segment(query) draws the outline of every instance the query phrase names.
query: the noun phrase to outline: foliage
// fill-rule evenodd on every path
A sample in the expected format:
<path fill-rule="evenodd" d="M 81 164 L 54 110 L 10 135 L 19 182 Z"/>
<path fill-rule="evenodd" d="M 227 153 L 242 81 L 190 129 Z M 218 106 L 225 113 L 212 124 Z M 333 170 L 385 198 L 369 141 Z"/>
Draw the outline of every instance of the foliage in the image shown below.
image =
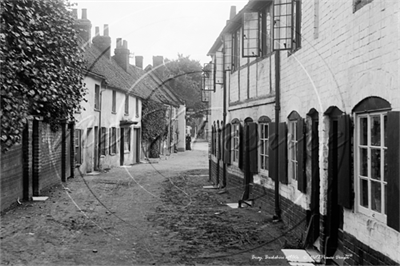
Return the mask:
<path fill-rule="evenodd" d="M 166 112 L 167 108 L 161 103 L 148 99 L 142 103 L 142 136 L 143 140 L 149 143 L 149 158 L 155 158 L 159 157 L 159 141 L 165 137 L 168 130 L 167 122 L 166 117 Z"/>
<path fill-rule="evenodd" d="M 154 141 L 158 138 L 165 136 L 166 126 L 166 108 L 163 104 L 156 102 L 152 100 L 147 100 L 142 102 L 142 114 L 143 112 L 142 121 L 142 136 L 143 140 L 150 142 Z"/>
<path fill-rule="evenodd" d="M 1 2 L 0 61 L 1 69 L 0 73 L 1 89 L 1 138 L 2 152 L 6 151 L 14 144 L 20 141 L 22 131 L 28 116 L 40 116 L 47 122 L 54 126 L 61 119 L 73 120 L 74 111 L 80 110 L 80 104 L 85 94 L 84 87 L 82 83 L 84 62 L 83 53 L 77 31 L 74 27 L 74 18 L 69 10 L 70 4 L 64 0 L 6 0 Z"/>
<path fill-rule="evenodd" d="M 166 72 L 169 77 L 174 77 L 169 84 L 170 86 L 175 92 L 178 95 L 185 101 L 187 108 L 193 109 L 195 114 L 193 116 L 197 117 L 201 116 L 207 105 L 201 102 L 202 69 L 202 67 L 198 61 L 190 59 L 190 56 L 184 56 L 178 53 L 178 59 L 172 60 L 166 59 Z"/>

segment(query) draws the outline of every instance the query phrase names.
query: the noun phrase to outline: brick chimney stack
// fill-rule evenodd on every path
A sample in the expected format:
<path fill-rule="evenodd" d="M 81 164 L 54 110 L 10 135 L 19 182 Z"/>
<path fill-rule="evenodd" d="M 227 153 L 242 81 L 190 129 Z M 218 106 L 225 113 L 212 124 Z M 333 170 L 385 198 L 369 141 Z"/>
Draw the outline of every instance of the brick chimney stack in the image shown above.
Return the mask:
<path fill-rule="evenodd" d="M 153 56 L 153 68 L 157 68 L 156 67 L 163 64 L 163 56 Z"/>
<path fill-rule="evenodd" d="M 92 40 L 93 44 L 107 59 L 111 59 L 111 39 L 109 36 L 109 29 L 108 24 L 104 24 L 104 27 L 103 36 L 100 35 L 100 32 L 99 27 L 95 27 L 95 36 Z"/>
<path fill-rule="evenodd" d="M 135 63 L 136 67 L 141 68 L 139 69 L 143 69 L 143 56 L 135 56 Z"/>
<path fill-rule="evenodd" d="M 80 19 L 78 19 L 77 9 L 73 9 L 72 12 L 72 16 L 76 19 L 74 27 L 79 31 L 79 35 L 87 44 L 90 43 L 91 37 L 91 32 L 92 24 L 91 24 L 90 20 L 87 19 L 87 11 L 86 9 L 82 9 L 82 18 Z"/>
<path fill-rule="evenodd" d="M 122 68 L 126 71 L 128 71 L 129 65 L 129 56 L 130 52 L 128 48 L 128 44 L 126 40 L 122 41 L 122 38 L 117 38 L 117 43 L 116 47 L 114 51 L 114 58 L 119 66 Z"/>
<path fill-rule="evenodd" d="M 230 20 L 232 20 L 236 15 L 236 6 L 231 6 L 230 11 Z"/>

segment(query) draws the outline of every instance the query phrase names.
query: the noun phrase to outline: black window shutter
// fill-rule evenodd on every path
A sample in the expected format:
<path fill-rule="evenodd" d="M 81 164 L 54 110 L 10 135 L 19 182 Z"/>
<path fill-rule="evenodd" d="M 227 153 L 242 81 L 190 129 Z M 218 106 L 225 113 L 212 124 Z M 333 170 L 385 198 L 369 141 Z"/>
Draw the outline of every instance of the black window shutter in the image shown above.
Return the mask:
<path fill-rule="evenodd" d="M 257 123 L 252 122 L 248 124 L 248 138 L 249 148 L 248 153 L 249 157 L 250 171 L 252 173 L 258 173 L 258 140 Z"/>
<path fill-rule="evenodd" d="M 217 148 L 218 146 L 217 153 L 217 159 L 220 160 L 221 158 L 221 130 L 219 127 L 217 130 Z"/>
<path fill-rule="evenodd" d="M 352 208 L 353 197 L 352 180 L 351 159 L 352 161 L 351 152 L 351 124 L 349 115 L 342 115 L 338 120 L 338 140 L 337 144 L 338 160 L 338 204 L 348 209 Z"/>
<path fill-rule="evenodd" d="M 224 163 L 229 164 L 231 164 L 231 140 L 232 142 L 231 135 L 231 124 L 226 124 L 224 130 Z"/>
<path fill-rule="evenodd" d="M 239 168 L 243 170 L 244 160 L 244 155 L 245 149 L 244 142 L 245 138 L 244 137 L 244 130 L 242 125 L 240 123 L 239 125 L 239 160 L 238 164 Z"/>
<path fill-rule="evenodd" d="M 214 155 L 214 126 L 212 126 L 211 131 L 211 154 Z"/>
<path fill-rule="evenodd" d="M 297 137 L 298 143 L 297 141 L 298 148 L 297 152 L 298 170 L 298 190 L 304 193 L 306 193 L 307 182 L 306 178 L 305 169 L 305 147 L 306 139 L 305 141 L 306 136 L 304 132 L 305 127 L 304 126 L 304 120 L 300 117 L 297 122 L 297 126 L 296 131 Z"/>
<path fill-rule="evenodd" d="M 276 138 L 275 133 L 275 129 L 276 123 L 269 123 L 269 136 L 268 134 L 269 140 L 269 171 L 269 177 L 270 177 L 274 180 L 276 180 L 276 162 L 277 158 L 275 158 L 275 151 L 278 147 L 278 141 Z"/>
<path fill-rule="evenodd" d="M 400 139 L 400 111 L 394 111 L 392 112 L 388 112 L 387 121 L 387 157 L 386 155 L 387 163 L 387 198 L 389 202 L 387 204 L 387 225 L 396 230 L 400 232 L 400 183 Z"/>
<path fill-rule="evenodd" d="M 279 123 L 279 141 L 278 145 L 279 153 L 279 169 L 278 173 L 280 182 L 283 184 L 288 184 L 287 167 L 287 127 L 285 122 L 281 122 L 283 123 Z"/>

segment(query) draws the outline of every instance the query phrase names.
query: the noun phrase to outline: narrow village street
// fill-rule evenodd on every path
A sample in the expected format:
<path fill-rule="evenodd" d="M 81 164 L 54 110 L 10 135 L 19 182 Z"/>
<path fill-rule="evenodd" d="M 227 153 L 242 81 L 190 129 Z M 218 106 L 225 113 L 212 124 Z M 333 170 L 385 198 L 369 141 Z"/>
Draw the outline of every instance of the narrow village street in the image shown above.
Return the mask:
<path fill-rule="evenodd" d="M 191 265 L 205 264 L 234 265 L 288 265 L 280 250 L 289 240 L 281 235 L 285 229 L 282 224 L 272 224 L 270 215 L 251 208 L 232 209 L 223 204 L 229 202 L 229 194 L 218 194 L 218 190 L 204 190 L 203 185 L 209 185 L 208 174 L 207 141 L 195 142 L 191 150 L 147 163 L 125 167 L 117 167 L 97 175 L 78 176 L 45 192 L 42 196 L 50 196 L 46 201 L 34 202 L 25 202 L 1 216 L 1 265 L 156 265 L 165 264 L 176 265 L 180 264 Z"/>

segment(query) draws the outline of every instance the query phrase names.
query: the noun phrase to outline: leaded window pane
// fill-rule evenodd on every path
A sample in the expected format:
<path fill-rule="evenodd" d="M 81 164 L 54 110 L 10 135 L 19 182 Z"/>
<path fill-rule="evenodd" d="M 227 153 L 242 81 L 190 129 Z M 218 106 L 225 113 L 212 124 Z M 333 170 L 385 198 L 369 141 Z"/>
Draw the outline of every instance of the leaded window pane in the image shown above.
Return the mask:
<path fill-rule="evenodd" d="M 360 175 L 363 176 L 368 176 L 368 149 L 366 148 L 360 148 Z"/>
<path fill-rule="evenodd" d="M 368 180 L 362 179 L 360 181 L 360 205 L 364 207 L 368 208 Z"/>
<path fill-rule="evenodd" d="M 381 212 L 381 184 L 382 183 L 378 182 L 371 181 L 371 209 L 378 212 Z"/>
<path fill-rule="evenodd" d="M 371 149 L 371 176 L 373 179 L 380 180 L 381 172 L 381 150 L 379 149 Z"/>
<path fill-rule="evenodd" d="M 381 142 L 381 132 L 380 119 L 380 115 L 376 115 L 378 116 L 371 116 L 371 145 L 374 146 L 380 146 Z"/>
<path fill-rule="evenodd" d="M 360 118 L 360 145 L 368 145 L 368 122 L 367 117 L 364 117 Z"/>

